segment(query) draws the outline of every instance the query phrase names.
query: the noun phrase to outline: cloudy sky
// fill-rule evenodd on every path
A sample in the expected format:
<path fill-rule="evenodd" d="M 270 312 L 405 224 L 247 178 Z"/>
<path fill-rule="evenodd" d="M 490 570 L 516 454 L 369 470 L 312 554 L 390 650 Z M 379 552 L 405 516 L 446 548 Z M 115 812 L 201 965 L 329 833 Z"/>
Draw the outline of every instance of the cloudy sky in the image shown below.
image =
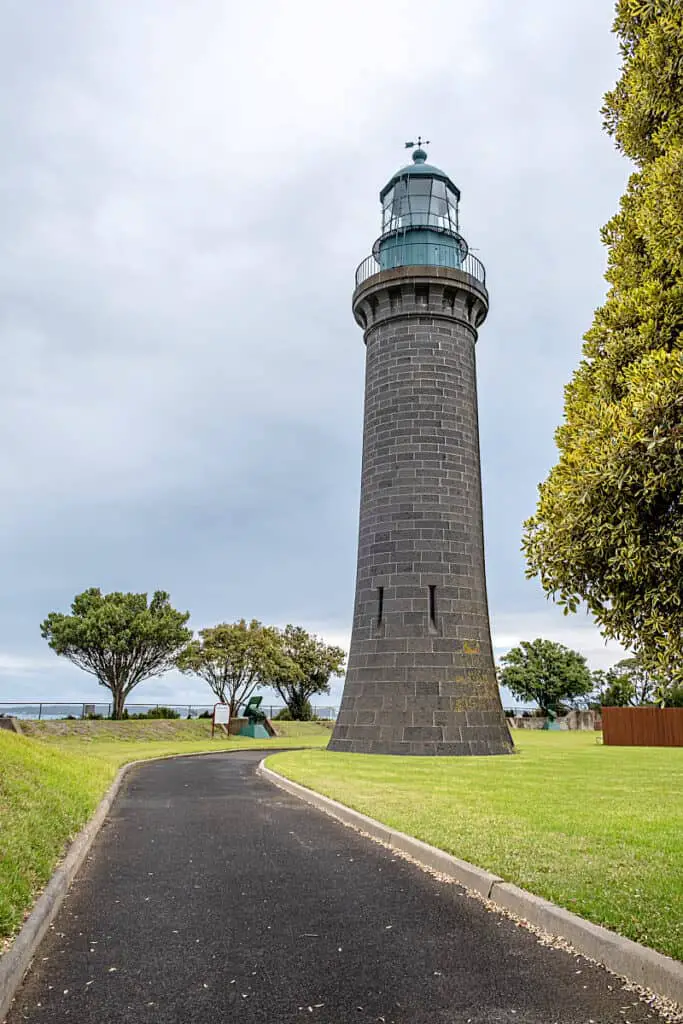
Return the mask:
<path fill-rule="evenodd" d="M 487 269 L 492 307 L 477 348 L 489 595 L 495 645 L 499 653 L 520 640 L 545 636 L 581 650 L 596 668 L 619 658 L 584 615 L 565 618 L 524 575 L 520 524 L 534 509 L 537 485 L 554 461 L 553 431 L 561 418 L 562 389 L 577 361 L 582 337 L 604 293 L 604 255 L 597 231 L 615 209 L 629 169 L 600 128 L 599 106 L 619 67 L 610 3 L 582 0 L 558 5 L 542 0 L 345 0 L 344 4 L 297 0 L 119 0 L 0 0 L 0 348 L 0 700 L 103 697 L 95 681 L 50 654 L 38 626 L 49 610 L 67 610 L 74 594 L 92 585 L 106 590 L 169 591 L 176 607 L 191 610 L 194 628 L 243 616 L 303 625 L 346 645 L 352 612 L 359 489 L 364 347 L 350 310 L 354 270 L 379 232 L 378 190 L 406 158 L 402 143 L 419 132 L 431 140 L 430 160 L 447 170 L 462 190 L 461 228 Z M 141 685 L 138 700 L 210 700 L 204 686 L 170 676 Z"/>

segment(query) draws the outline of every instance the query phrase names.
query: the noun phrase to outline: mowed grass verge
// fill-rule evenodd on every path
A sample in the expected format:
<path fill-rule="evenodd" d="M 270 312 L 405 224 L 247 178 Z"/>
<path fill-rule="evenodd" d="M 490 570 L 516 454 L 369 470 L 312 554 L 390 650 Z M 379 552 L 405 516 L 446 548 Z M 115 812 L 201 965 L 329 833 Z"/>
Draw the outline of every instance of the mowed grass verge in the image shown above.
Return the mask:
<path fill-rule="evenodd" d="M 56 727 L 63 723 L 43 723 L 50 728 L 40 730 L 41 739 L 0 731 L 0 954 L 21 924 L 69 844 L 90 817 L 115 776 L 117 768 L 130 761 L 184 754 L 270 748 L 291 744 L 298 746 L 326 746 L 331 731 L 314 723 L 281 723 L 283 736 L 268 741 L 238 737 L 210 739 L 210 723 L 153 721 L 145 722 L 108 722 L 64 723 L 71 725 L 87 725 L 88 729 L 71 729 L 66 735 Z M 174 730 L 158 730 L 159 726 L 175 726 Z"/>
<path fill-rule="evenodd" d="M 267 760 L 270 767 L 281 774 L 398 829 L 479 866 L 602 925 L 678 959 L 683 959 L 683 748 L 609 748 L 598 743 L 599 733 L 514 731 L 518 754 L 508 757 L 474 758 L 407 758 L 308 751 L 277 754 Z"/>

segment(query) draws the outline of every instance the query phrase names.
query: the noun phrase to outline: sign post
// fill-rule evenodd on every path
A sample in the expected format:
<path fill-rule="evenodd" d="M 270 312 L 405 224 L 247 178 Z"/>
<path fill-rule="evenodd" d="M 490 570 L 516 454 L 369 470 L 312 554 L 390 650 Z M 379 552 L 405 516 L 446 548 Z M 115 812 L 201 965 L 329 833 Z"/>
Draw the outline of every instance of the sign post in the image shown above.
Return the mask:
<path fill-rule="evenodd" d="M 215 729 L 217 725 L 221 727 L 226 736 L 229 736 L 230 708 L 228 704 L 218 703 L 214 705 L 212 721 L 212 731 L 211 736 L 214 737 Z"/>

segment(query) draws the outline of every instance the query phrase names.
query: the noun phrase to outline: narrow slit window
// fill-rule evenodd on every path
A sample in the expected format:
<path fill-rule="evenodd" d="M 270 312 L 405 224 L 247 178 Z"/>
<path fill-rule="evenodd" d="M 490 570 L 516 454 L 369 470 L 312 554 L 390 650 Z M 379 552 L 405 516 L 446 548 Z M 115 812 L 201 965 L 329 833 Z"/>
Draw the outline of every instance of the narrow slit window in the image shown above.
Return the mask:
<path fill-rule="evenodd" d="M 429 605 L 429 625 L 431 630 L 436 630 L 437 626 L 436 621 L 436 585 L 428 585 Z"/>
<path fill-rule="evenodd" d="M 377 628 L 382 627 L 383 617 L 384 591 L 384 586 L 379 586 L 377 589 Z"/>

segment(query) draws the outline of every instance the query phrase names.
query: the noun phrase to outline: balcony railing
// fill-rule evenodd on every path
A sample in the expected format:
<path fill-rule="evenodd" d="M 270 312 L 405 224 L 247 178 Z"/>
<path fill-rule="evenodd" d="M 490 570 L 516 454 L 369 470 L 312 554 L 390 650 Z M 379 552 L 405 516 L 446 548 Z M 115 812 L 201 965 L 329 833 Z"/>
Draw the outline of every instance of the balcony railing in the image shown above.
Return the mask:
<path fill-rule="evenodd" d="M 459 248 L 446 245 L 421 242 L 393 245 L 367 257 L 361 262 L 356 271 L 355 282 L 357 287 L 370 277 L 382 271 L 396 269 L 400 267 L 441 267 L 460 270 L 470 275 L 485 286 L 486 280 L 485 268 L 479 259 L 469 253 L 463 256 Z"/>

